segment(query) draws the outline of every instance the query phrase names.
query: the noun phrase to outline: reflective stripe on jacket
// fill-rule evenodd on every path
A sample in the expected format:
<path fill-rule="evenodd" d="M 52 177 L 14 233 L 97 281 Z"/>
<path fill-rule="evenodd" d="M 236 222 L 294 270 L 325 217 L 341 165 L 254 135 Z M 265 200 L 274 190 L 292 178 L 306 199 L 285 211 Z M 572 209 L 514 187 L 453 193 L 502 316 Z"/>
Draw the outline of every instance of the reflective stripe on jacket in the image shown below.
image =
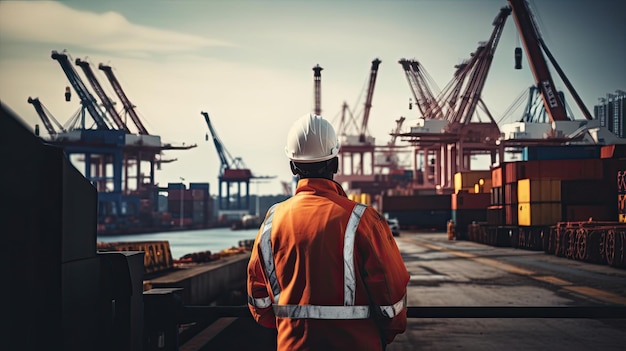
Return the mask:
<path fill-rule="evenodd" d="M 278 328 L 278 349 L 343 349 L 380 350 L 383 342 L 388 343 L 406 328 L 406 289 L 408 274 L 386 221 L 375 209 L 349 200 L 337 182 L 324 179 L 305 179 L 299 181 L 295 196 L 270 208 L 256 238 L 248 267 L 248 300 L 251 313 L 261 325 Z"/>

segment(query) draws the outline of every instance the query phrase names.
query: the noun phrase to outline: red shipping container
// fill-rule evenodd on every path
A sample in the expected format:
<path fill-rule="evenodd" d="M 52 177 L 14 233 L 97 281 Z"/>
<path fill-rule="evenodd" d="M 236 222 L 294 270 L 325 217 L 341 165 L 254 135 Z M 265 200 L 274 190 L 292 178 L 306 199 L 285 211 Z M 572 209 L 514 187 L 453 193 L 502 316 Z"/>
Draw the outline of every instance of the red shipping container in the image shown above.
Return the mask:
<path fill-rule="evenodd" d="M 454 210 L 485 209 L 490 206 L 491 198 L 491 193 L 475 193 L 459 192 L 451 195 L 451 209 Z"/>
<path fill-rule="evenodd" d="M 506 204 L 505 206 L 504 204 L 505 216 L 505 224 L 508 225 L 518 225 L 518 211 L 517 204 Z"/>
<path fill-rule="evenodd" d="M 518 188 L 517 183 L 507 183 L 509 184 L 505 184 L 504 191 L 504 203 L 505 205 L 512 204 L 517 204 L 518 202 Z"/>

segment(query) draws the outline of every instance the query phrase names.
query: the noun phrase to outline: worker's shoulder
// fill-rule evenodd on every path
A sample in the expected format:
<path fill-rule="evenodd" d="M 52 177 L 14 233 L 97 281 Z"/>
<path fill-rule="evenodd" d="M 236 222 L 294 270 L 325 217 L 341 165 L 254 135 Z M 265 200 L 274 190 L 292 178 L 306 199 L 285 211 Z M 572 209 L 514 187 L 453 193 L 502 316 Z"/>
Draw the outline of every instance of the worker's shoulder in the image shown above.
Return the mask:
<path fill-rule="evenodd" d="M 385 220 L 384 216 L 375 208 L 369 205 L 361 204 L 361 205 L 365 206 L 364 216 L 370 216 L 375 220 L 384 222 Z"/>

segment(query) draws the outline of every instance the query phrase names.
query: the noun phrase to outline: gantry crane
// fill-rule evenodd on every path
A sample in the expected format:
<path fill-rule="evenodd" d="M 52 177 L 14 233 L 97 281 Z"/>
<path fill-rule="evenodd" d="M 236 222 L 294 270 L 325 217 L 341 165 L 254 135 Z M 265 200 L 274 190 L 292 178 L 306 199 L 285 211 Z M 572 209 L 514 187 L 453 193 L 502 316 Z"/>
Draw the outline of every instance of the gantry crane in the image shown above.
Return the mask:
<path fill-rule="evenodd" d="M 116 110 L 113 102 L 106 94 L 96 77 L 88 62 L 77 58 L 75 61 L 76 65 L 82 68 L 84 73 L 91 85 L 94 90 L 99 97 L 108 114 L 113 120 L 119 130 L 124 130 L 127 134 L 131 133 L 127 126 L 122 119 Z"/>
<path fill-rule="evenodd" d="M 201 112 L 206 122 L 212 137 L 220 162 L 220 167 L 218 175 L 219 184 L 218 197 L 218 209 L 222 211 L 234 210 L 237 211 L 248 211 L 250 206 L 249 191 L 251 179 L 266 179 L 275 178 L 275 176 L 255 176 L 245 165 L 241 157 L 232 157 L 220 139 L 212 124 L 208 112 Z M 234 194 L 236 201 L 235 205 L 230 203 L 230 188 L 233 183 L 237 184 L 237 194 Z M 241 185 L 245 185 L 245 203 L 242 204 Z M 226 195 L 224 198 L 222 190 L 224 185 L 226 185 Z"/>
<path fill-rule="evenodd" d="M 115 92 L 118 96 L 124 107 L 125 113 L 129 114 L 131 118 L 138 130 L 138 134 L 143 135 L 150 135 L 135 110 L 135 105 L 132 104 L 126 95 L 119 82 L 113 72 L 111 67 L 107 65 L 99 64 L 99 69 L 103 71 L 107 77 Z"/>
<path fill-rule="evenodd" d="M 52 123 L 53 122 L 55 123 L 60 132 L 66 132 L 66 130 L 47 110 L 40 101 L 39 98 L 33 98 L 29 97 L 27 101 L 33 105 L 38 115 L 43 123 L 51 138 L 54 139 L 58 132 L 54 127 Z"/>
<path fill-rule="evenodd" d="M 400 61 L 407 73 L 407 77 L 419 107 L 423 114 L 423 125 L 412 127 L 411 132 L 399 134 L 415 146 L 413 165 L 423 164 L 425 182 L 423 186 L 444 189 L 452 188 L 452 177 L 457 172 L 471 169 L 470 160 L 472 155 L 489 153 L 494 160 L 498 150 L 496 142 L 500 135 L 499 128 L 481 98 L 482 91 L 506 20 L 511 12 L 510 8 L 503 7 L 493 22 L 494 28 L 488 41 L 481 43 L 469 59 L 456 66 L 456 71 L 451 81 L 435 99 L 435 103 L 428 103 L 432 98 L 419 75 L 419 67 L 411 65 L 410 61 Z M 479 104 L 487 115 L 487 121 L 474 120 Z M 414 180 L 419 180 L 419 170 L 414 168 Z M 420 163 L 419 158 L 424 159 Z"/>
<path fill-rule="evenodd" d="M 79 96 L 82 104 L 82 108 L 87 110 L 94 120 L 98 129 L 103 130 L 108 130 L 115 129 L 101 109 L 96 100 L 91 94 L 72 65 L 67 54 L 54 51 L 52 51 L 51 57 L 58 61 L 72 86 Z M 84 118 L 80 128 L 85 129 Z M 80 114 L 84 115 L 84 111 Z"/>

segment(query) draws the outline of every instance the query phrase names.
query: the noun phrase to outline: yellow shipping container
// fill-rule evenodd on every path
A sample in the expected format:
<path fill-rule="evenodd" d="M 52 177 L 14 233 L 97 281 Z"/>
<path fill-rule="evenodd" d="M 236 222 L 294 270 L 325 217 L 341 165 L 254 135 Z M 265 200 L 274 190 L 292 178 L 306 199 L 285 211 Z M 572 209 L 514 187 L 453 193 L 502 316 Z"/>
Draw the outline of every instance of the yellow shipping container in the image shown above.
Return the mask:
<path fill-rule="evenodd" d="M 542 202 L 561 202 L 561 181 L 558 179 L 522 179 L 518 181 L 518 202 L 522 203 L 533 202 L 531 203 Z"/>
<path fill-rule="evenodd" d="M 554 225 L 561 220 L 561 204 L 557 202 L 529 203 L 528 202 L 522 203 L 518 203 L 518 225 L 523 226 L 531 226 Z"/>
<path fill-rule="evenodd" d="M 371 205 L 371 198 L 370 194 L 366 193 L 361 193 L 360 197 L 360 201 L 362 204 Z"/>
<path fill-rule="evenodd" d="M 454 185 L 455 193 L 462 189 L 472 188 L 473 190 L 475 184 L 479 182 L 480 178 L 486 181 L 491 179 L 491 170 L 486 171 L 471 171 L 459 172 L 455 173 L 454 178 Z"/>

